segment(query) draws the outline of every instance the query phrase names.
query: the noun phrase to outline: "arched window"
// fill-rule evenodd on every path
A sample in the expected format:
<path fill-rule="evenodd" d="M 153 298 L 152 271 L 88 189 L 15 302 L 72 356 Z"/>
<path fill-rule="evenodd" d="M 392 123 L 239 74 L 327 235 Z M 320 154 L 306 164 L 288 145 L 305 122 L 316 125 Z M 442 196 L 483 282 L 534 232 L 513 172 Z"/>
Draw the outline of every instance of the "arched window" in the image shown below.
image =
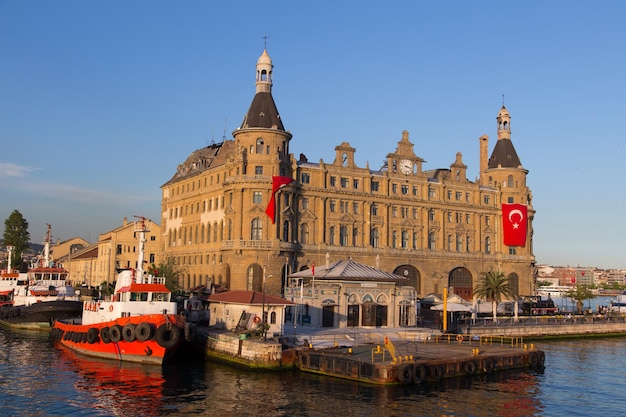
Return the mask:
<path fill-rule="evenodd" d="M 300 243 L 305 244 L 309 243 L 309 226 L 307 223 L 303 223 L 300 227 Z"/>
<path fill-rule="evenodd" d="M 490 254 L 491 252 L 491 242 L 490 237 L 486 237 L 485 240 L 485 252 L 486 254 Z"/>
<path fill-rule="evenodd" d="M 211 240 L 211 227 L 210 223 L 207 223 L 206 240 L 206 241 L 208 244 Z"/>
<path fill-rule="evenodd" d="M 428 212 L 428 217 L 429 221 L 434 221 L 435 219 L 435 211 L 432 209 L 431 208 Z"/>
<path fill-rule="evenodd" d="M 406 230 L 402 230 L 401 235 L 401 246 L 402 248 L 407 249 L 408 247 L 409 236 L 409 232 Z"/>
<path fill-rule="evenodd" d="M 507 179 L 508 186 L 509 188 L 513 188 L 514 186 L 514 179 L 512 175 L 509 175 Z"/>
<path fill-rule="evenodd" d="M 286 220 L 283 224 L 283 241 L 288 242 L 289 242 L 289 222 L 287 221 Z"/>
<path fill-rule="evenodd" d="M 392 233 L 392 237 L 391 246 L 392 248 L 396 248 L 397 246 L 397 231 L 394 230 Z"/>
<path fill-rule="evenodd" d="M 372 228 L 371 231 L 370 241 L 370 245 L 375 248 L 378 248 L 379 246 L 379 232 L 377 228 Z"/>
<path fill-rule="evenodd" d="M 262 138 L 258 138 L 256 141 L 256 147 L 255 152 L 258 154 L 263 154 L 264 142 Z"/>
<path fill-rule="evenodd" d="M 348 230 L 346 226 L 341 226 L 340 229 L 340 245 L 343 246 L 347 246 L 348 244 Z"/>
<path fill-rule="evenodd" d="M 257 218 L 254 218 L 251 223 L 251 240 L 262 240 L 262 231 L 263 233 L 262 223 L 261 219 Z"/>
<path fill-rule="evenodd" d="M 330 245 L 334 245 L 335 243 L 335 227 L 333 226 L 331 226 L 329 230 L 329 243 Z"/>
<path fill-rule="evenodd" d="M 429 232 L 428 237 L 428 249 L 433 250 L 437 249 L 436 248 L 435 245 L 436 243 L 435 232 Z"/>
<path fill-rule="evenodd" d="M 227 240 L 231 240 L 233 239 L 232 234 L 232 219 L 229 219 L 227 225 Z"/>
<path fill-rule="evenodd" d="M 352 235 L 352 244 L 353 246 L 357 246 L 358 242 L 358 230 L 357 228 L 353 228 Z"/>

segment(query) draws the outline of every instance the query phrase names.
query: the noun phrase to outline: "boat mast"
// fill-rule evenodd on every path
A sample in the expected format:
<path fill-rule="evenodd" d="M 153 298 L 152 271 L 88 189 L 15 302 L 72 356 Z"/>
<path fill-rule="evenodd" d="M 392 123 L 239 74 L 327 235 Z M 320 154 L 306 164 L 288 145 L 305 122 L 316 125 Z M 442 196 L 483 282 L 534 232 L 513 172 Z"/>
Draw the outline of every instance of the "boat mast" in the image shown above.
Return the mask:
<path fill-rule="evenodd" d="M 148 226 L 149 220 L 142 216 L 134 216 L 139 219 L 140 219 L 139 228 L 134 230 L 139 231 L 139 245 L 138 256 L 135 279 L 137 283 L 143 283 L 143 277 L 144 249 L 146 240 L 145 235 L 149 230 Z"/>

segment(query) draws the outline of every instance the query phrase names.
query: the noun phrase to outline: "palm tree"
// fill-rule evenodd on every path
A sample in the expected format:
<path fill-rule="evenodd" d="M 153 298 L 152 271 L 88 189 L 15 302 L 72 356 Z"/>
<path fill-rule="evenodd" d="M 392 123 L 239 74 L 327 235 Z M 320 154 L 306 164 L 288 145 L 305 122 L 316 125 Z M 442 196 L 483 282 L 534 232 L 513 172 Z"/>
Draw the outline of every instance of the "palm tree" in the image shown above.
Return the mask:
<path fill-rule="evenodd" d="M 497 317 L 497 306 L 501 301 L 503 296 L 510 297 L 514 297 L 513 289 L 510 286 L 508 278 L 501 272 L 490 271 L 490 272 L 483 273 L 483 279 L 481 283 L 480 281 L 474 290 L 474 294 L 480 299 L 491 300 L 492 302 L 493 320 L 496 321 Z"/>
<path fill-rule="evenodd" d="M 572 299 L 572 300 L 576 301 L 577 311 L 578 315 L 582 313 L 583 305 L 583 300 L 592 299 L 596 297 L 587 286 L 583 285 L 578 285 L 574 288 L 566 292 L 565 296 Z"/>

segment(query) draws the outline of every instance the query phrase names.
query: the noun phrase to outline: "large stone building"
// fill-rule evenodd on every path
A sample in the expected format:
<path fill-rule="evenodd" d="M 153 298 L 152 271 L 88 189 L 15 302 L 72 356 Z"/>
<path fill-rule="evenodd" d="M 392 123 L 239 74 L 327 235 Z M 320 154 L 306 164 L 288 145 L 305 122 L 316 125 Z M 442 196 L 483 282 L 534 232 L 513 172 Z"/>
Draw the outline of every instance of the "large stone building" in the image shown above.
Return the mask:
<path fill-rule="evenodd" d="M 474 286 L 485 271 L 498 271 L 506 274 L 519 294 L 531 294 L 534 289 L 535 260 L 532 248 L 532 221 L 534 214 L 526 178 L 528 171 L 523 168 L 511 140 L 510 115 L 503 104 L 496 118 L 498 138 L 490 157 L 488 136 L 481 136 L 477 142 L 480 163 L 478 180 L 470 181 L 461 154 L 457 153 L 449 167 L 426 171 L 406 131 L 386 156 L 386 163 L 378 170 L 357 166 L 355 158 L 356 149 L 346 142 L 336 145 L 334 162 L 309 162 L 305 155 L 295 158 L 290 150 L 292 135 L 284 126 L 272 95 L 273 64 L 266 50 L 256 63 L 256 93 L 242 123 L 233 133 L 233 138 L 192 152 L 169 181 L 162 186 L 162 255 L 173 259 L 183 273 L 182 288 L 190 288 L 210 281 L 234 290 L 250 290 L 281 294 L 286 286 L 289 273 L 325 263 L 327 255 L 334 261 L 351 258 L 359 262 L 406 277 L 419 295 L 442 292 L 445 285 L 465 299 L 472 299 Z M 527 229 L 523 245 L 507 246 L 503 244 L 502 206 L 505 202 L 525 205 L 528 214 Z M 295 180 L 276 191 L 275 210 L 266 215 L 266 209 L 272 197 L 274 175 Z"/>

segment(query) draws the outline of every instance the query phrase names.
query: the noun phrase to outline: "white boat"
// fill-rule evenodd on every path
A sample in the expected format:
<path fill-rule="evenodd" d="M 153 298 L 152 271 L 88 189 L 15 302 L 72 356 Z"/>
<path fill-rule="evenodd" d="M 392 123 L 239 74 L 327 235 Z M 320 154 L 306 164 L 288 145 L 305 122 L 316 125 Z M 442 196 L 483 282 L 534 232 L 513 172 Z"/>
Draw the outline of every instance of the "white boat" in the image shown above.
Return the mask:
<path fill-rule="evenodd" d="M 545 297 L 554 297 L 561 298 L 566 297 L 566 294 L 574 288 L 569 286 L 553 285 L 548 286 L 543 286 L 537 287 L 536 294 Z"/>
<path fill-rule="evenodd" d="M 82 310 L 82 304 L 79 293 L 69 283 L 68 271 L 61 267 L 55 266 L 50 257 L 51 228 L 49 224 L 42 254 L 25 274 L 13 270 L 11 265 L 12 247 L 8 246 L 9 258 L 7 270 L 0 273 L 0 325 L 7 327 L 29 329 L 33 328 L 49 330 L 53 321 L 57 319 L 79 317 Z"/>
<path fill-rule="evenodd" d="M 625 290 L 622 294 L 618 295 L 613 299 L 610 301 L 609 310 L 610 312 L 619 313 L 626 313 L 626 292 Z"/>

